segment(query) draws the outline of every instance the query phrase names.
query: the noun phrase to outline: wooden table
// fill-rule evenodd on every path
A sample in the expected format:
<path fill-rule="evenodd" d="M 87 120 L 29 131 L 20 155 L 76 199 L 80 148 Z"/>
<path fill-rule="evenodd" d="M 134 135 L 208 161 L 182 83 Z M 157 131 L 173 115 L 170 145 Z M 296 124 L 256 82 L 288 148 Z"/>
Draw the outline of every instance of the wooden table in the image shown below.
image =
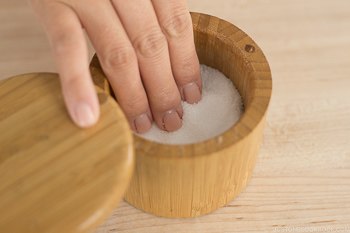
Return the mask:
<path fill-rule="evenodd" d="M 158 218 L 138 210 L 123 202 L 96 232 L 153 233 L 174 232 L 178 233 L 201 232 L 350 232 L 350 2 L 346 0 L 291 0 L 204 0 L 198 1 L 190 0 L 190 10 L 212 14 L 232 22 L 248 33 L 263 49 L 270 63 L 273 74 L 274 91 L 267 122 L 264 141 L 253 177 L 247 189 L 235 200 L 225 207 L 209 215 L 193 219 L 168 219 Z M 0 0 L 0 78 L 26 72 L 54 70 L 47 41 L 24 0 Z"/>

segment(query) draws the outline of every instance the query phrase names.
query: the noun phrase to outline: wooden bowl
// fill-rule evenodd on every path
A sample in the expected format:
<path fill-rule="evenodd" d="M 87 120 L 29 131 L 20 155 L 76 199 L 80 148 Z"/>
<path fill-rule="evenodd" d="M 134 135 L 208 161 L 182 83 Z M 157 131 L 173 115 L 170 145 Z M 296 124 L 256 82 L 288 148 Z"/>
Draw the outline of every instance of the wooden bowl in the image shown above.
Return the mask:
<path fill-rule="evenodd" d="M 134 146 L 136 154 L 136 166 L 133 178 L 125 196 L 125 200 L 134 206 L 145 211 L 159 216 L 170 217 L 194 217 L 209 213 L 228 203 L 244 189 L 252 173 L 262 139 L 266 113 L 271 95 L 272 85 L 271 74 L 268 63 L 260 48 L 248 35 L 234 25 L 215 17 L 198 13 L 191 13 L 192 17 L 196 48 L 200 63 L 210 66 L 219 70 L 232 80 L 242 97 L 245 107 L 244 112 L 239 121 L 231 128 L 217 137 L 198 143 L 183 145 L 170 145 L 149 141 L 134 134 Z M 107 92 L 112 93 L 96 56 L 91 61 L 91 70 L 95 83 Z"/>

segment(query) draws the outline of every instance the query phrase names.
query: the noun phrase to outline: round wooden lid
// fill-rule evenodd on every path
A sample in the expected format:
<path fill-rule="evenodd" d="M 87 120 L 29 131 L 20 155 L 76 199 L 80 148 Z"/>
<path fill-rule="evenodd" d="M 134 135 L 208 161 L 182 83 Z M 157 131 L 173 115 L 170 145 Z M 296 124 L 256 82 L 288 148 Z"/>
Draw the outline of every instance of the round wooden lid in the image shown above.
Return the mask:
<path fill-rule="evenodd" d="M 65 108 L 57 74 L 43 73 L 36 73 L 17 76 L 1 82 L 0 83 L 0 232 L 23 233 L 36 233 L 40 232 L 51 233 L 88 232 L 102 222 L 121 199 L 128 185 L 133 171 L 134 159 L 132 144 L 132 135 L 127 122 L 122 112 L 114 100 L 101 91 L 98 95 L 101 107 L 101 117 L 96 126 L 88 129 L 80 129 L 71 121 Z"/>

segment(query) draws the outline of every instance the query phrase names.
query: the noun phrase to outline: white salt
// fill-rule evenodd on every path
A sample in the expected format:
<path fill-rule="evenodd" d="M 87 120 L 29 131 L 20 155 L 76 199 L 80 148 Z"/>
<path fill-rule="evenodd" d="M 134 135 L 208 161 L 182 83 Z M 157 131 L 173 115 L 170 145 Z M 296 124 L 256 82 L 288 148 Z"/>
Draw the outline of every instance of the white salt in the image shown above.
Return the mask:
<path fill-rule="evenodd" d="M 167 144 L 186 144 L 199 142 L 219 135 L 227 130 L 237 122 L 243 111 L 242 101 L 241 97 L 231 80 L 225 77 L 220 71 L 204 65 L 201 65 L 202 89 L 202 100 L 196 104 L 189 104 L 185 102 L 182 102 L 184 112 L 183 119 L 183 126 L 178 130 L 174 132 L 166 132 L 159 129 L 154 123 L 151 129 L 146 133 L 139 136 L 149 140 Z"/>

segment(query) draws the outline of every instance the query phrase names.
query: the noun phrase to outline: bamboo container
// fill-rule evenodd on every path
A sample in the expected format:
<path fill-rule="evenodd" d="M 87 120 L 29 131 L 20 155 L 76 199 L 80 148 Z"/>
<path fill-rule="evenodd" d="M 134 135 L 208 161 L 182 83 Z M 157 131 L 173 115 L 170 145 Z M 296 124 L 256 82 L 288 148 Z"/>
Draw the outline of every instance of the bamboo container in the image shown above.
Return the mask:
<path fill-rule="evenodd" d="M 248 35 L 234 25 L 215 17 L 198 13 L 191 13 L 192 17 L 196 49 L 201 63 L 208 65 L 221 71 L 234 83 L 243 99 L 245 110 L 239 121 L 227 131 L 218 136 L 199 143 L 180 145 L 168 145 L 146 140 L 134 134 L 134 145 L 136 156 L 136 168 L 130 185 L 125 195 L 125 200 L 135 207 L 158 216 L 171 217 L 194 217 L 209 213 L 225 205 L 238 195 L 246 186 L 253 171 L 262 137 L 266 114 L 271 95 L 272 84 L 271 75 L 268 63 L 260 48 Z M 96 84 L 108 93 L 112 93 L 98 60 L 95 55 L 90 65 L 93 78 Z"/>

